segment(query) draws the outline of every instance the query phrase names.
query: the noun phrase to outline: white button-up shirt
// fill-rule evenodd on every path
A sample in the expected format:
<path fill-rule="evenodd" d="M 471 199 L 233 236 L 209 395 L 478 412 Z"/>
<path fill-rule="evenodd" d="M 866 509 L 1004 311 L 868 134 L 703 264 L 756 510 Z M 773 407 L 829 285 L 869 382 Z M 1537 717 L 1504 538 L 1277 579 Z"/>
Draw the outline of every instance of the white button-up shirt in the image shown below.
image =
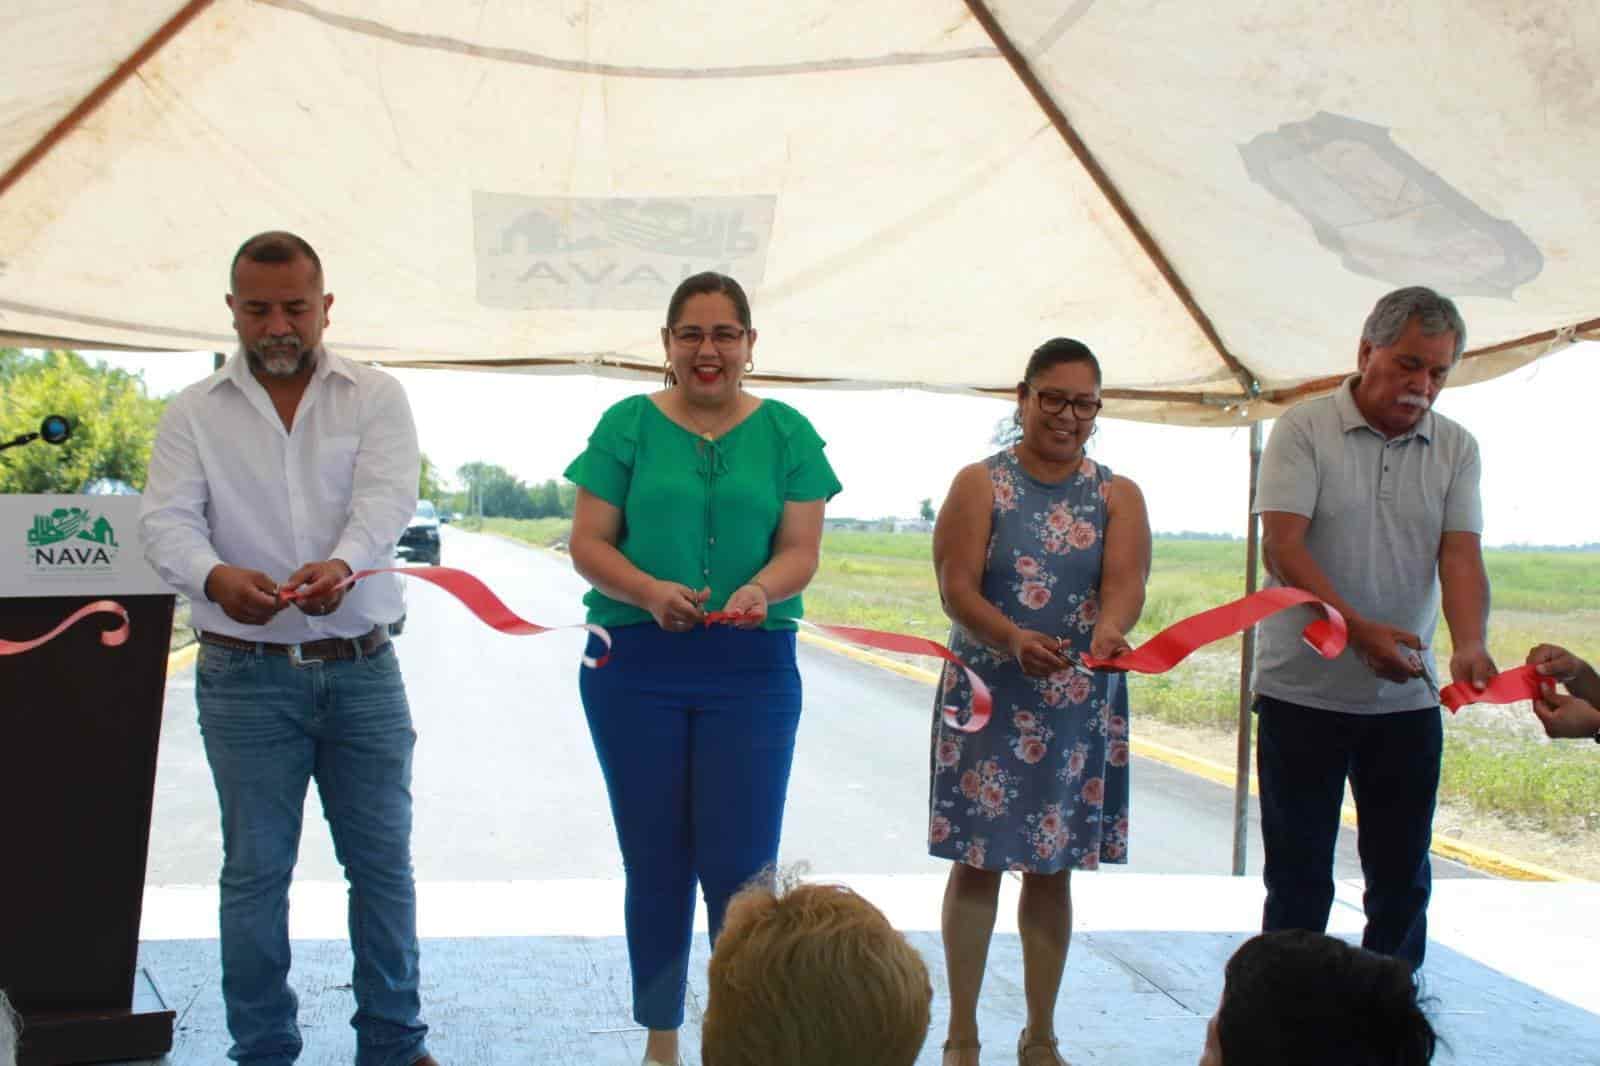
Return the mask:
<path fill-rule="evenodd" d="M 414 421 L 402 387 L 392 376 L 321 350 L 288 432 L 242 353 L 236 353 L 220 371 L 182 391 L 167 407 L 153 449 L 141 510 L 141 532 L 147 558 L 163 579 L 190 599 L 194 627 L 250 640 L 290 644 L 331 637 L 354 637 L 399 618 L 405 609 L 399 577 L 388 573 L 367 578 L 349 590 L 337 611 L 327 616 L 309 616 L 291 605 L 262 627 L 229 619 L 203 592 L 207 576 L 219 563 L 259 570 L 280 584 L 305 563 L 337 558 L 355 570 L 392 565 L 396 543 L 416 509 L 420 457 Z"/>

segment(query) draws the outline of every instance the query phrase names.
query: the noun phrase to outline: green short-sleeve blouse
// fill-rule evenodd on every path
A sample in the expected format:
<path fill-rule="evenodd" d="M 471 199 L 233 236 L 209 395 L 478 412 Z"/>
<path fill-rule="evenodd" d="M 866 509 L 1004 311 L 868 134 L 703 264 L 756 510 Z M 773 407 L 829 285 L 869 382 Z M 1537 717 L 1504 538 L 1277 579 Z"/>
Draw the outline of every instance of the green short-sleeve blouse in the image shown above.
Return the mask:
<path fill-rule="evenodd" d="M 588 448 L 567 467 L 565 477 L 624 512 L 618 548 L 630 562 L 655 578 L 712 590 L 707 609 L 716 610 L 769 561 L 785 502 L 829 499 L 842 488 L 824 454 L 824 443 L 804 416 L 788 405 L 766 398 L 746 419 L 716 441 L 708 442 L 668 418 L 647 395 L 625 398 L 606 411 L 588 440 Z M 590 624 L 613 626 L 652 621 L 648 612 L 592 589 L 584 598 Z M 765 629 L 794 629 L 803 612 L 800 594 L 770 605 Z"/>

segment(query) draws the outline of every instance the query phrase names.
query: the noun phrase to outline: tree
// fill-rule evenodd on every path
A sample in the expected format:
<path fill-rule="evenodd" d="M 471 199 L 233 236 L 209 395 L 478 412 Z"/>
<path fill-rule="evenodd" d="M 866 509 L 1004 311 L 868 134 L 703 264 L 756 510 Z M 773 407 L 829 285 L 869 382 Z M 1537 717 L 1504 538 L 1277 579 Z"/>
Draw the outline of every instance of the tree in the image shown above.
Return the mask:
<path fill-rule="evenodd" d="M 503 517 L 522 518 L 535 517 L 535 507 L 527 486 L 500 466 L 481 462 L 472 462 L 458 468 L 457 477 L 468 485 L 469 494 L 476 502 L 476 511 L 486 517 Z"/>
<path fill-rule="evenodd" d="M 501 469 L 482 462 L 470 462 L 457 469 L 457 478 L 467 486 L 468 503 L 465 509 L 468 514 L 481 514 L 483 485 L 490 475 L 490 471 Z"/>
<path fill-rule="evenodd" d="M 421 456 L 418 495 L 418 499 L 434 501 L 437 507 L 443 508 L 446 493 L 437 468 L 424 452 Z"/>
<path fill-rule="evenodd" d="M 925 498 L 921 501 L 920 510 L 920 516 L 922 520 L 931 522 L 935 520 L 936 514 L 931 502 L 931 498 Z"/>
<path fill-rule="evenodd" d="M 72 437 L 62 446 L 35 444 L 0 453 L 0 493 L 75 493 L 88 481 L 99 478 L 120 479 L 139 489 L 144 485 L 151 447 L 166 401 L 148 396 L 142 378 L 124 371 L 91 364 L 74 351 L 52 351 L 39 356 L 25 355 L 15 349 L 0 349 L 0 432 L 6 438 L 37 429 L 47 414 L 63 414 L 73 426 Z"/>
<path fill-rule="evenodd" d="M 487 517 L 531 518 L 535 516 L 534 506 L 525 484 L 501 470 L 502 476 L 488 479 L 482 487 L 481 502 L 482 514 Z"/>
<path fill-rule="evenodd" d="M 535 517 L 561 517 L 562 509 L 559 489 L 557 483 L 552 479 L 529 491 L 535 505 Z"/>

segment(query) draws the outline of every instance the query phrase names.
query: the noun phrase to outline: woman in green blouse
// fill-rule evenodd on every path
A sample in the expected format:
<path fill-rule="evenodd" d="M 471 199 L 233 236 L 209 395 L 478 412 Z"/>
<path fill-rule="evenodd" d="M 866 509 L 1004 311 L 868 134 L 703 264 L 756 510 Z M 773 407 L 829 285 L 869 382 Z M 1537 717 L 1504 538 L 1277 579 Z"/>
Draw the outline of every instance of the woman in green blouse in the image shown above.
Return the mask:
<path fill-rule="evenodd" d="M 705 895 L 714 943 L 729 897 L 775 861 L 801 698 L 794 643 L 802 592 L 817 567 L 825 502 L 840 489 L 815 430 L 793 407 L 743 391 L 756 339 L 746 296 L 736 280 L 707 272 L 685 279 L 670 301 L 662 339 L 666 354 L 666 388 L 650 395 L 630 397 L 608 409 L 565 475 L 579 486 L 570 550 L 577 571 L 594 586 L 585 598 L 589 621 L 611 630 L 613 659 L 604 669 L 581 671 L 580 691 L 607 788 L 626 870 L 625 917 L 637 1023 L 648 1028 L 645 1066 L 676 1061 L 698 880 Z M 733 625 L 704 625 L 712 610 L 740 615 Z"/>

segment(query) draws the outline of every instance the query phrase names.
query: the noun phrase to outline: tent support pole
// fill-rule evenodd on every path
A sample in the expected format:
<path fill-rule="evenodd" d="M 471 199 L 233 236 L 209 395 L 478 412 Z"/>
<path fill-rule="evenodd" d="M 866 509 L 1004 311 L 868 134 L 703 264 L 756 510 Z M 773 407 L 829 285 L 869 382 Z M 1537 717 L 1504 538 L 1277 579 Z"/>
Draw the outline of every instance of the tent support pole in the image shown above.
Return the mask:
<path fill-rule="evenodd" d="M 1232 872 L 1233 876 L 1244 876 L 1246 868 L 1248 835 L 1249 789 L 1252 755 L 1251 675 L 1255 648 L 1256 626 L 1244 630 L 1241 643 L 1234 802 L 1234 822 Z M 1245 585 L 1246 595 L 1253 594 L 1258 588 L 1259 533 L 1260 523 L 1254 512 L 1256 486 L 1262 451 L 1263 434 L 1261 421 L 1255 421 L 1250 425 L 1247 533 Z"/>
<path fill-rule="evenodd" d="M 72 132 L 164 45 L 181 31 L 199 14 L 211 4 L 212 0 L 190 0 L 99 84 L 75 107 L 49 130 L 0 177 L 0 197 L 4 194 L 53 149 L 55 145 Z"/>
<path fill-rule="evenodd" d="M 1246 400 L 1259 393 L 1258 378 L 1227 347 L 1210 319 L 1155 239 L 1078 133 L 1059 104 L 1023 54 L 1005 31 L 985 0 L 965 0 L 966 6 L 1075 157 L 1148 258 L 1150 262 L 1244 391 Z"/>

